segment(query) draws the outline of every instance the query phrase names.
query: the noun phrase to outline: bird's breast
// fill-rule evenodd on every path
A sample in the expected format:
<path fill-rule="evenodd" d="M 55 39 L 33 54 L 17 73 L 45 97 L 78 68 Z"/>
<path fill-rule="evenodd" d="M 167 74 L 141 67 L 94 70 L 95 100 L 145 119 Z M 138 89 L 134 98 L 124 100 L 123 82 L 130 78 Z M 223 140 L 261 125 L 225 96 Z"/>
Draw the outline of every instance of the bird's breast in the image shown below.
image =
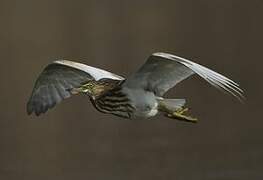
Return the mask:
<path fill-rule="evenodd" d="M 123 88 L 123 92 L 126 94 L 135 110 L 133 113 L 133 116 L 138 117 L 148 118 L 154 116 L 158 113 L 158 103 L 156 99 L 154 94 L 151 92 L 140 89 L 137 89 Z"/>

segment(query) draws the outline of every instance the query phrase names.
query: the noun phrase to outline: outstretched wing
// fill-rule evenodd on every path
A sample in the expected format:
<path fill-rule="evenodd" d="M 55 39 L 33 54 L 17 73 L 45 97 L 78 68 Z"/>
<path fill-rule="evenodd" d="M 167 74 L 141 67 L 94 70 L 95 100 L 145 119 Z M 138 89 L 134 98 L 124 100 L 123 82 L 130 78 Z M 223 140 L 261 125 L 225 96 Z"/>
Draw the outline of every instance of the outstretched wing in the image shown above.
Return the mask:
<path fill-rule="evenodd" d="M 171 54 L 165 53 L 155 53 L 150 56 L 146 62 L 137 72 L 127 79 L 124 85 L 131 88 L 143 88 L 147 90 L 153 91 L 156 95 L 161 96 L 171 88 L 183 80 L 196 73 L 215 87 L 231 94 L 240 100 L 244 98 L 242 89 L 240 89 L 238 84 L 226 77 L 203 66 L 186 59 Z"/>
<path fill-rule="evenodd" d="M 67 98 L 71 96 L 70 92 L 68 90 L 75 87 L 79 87 L 81 84 L 90 80 L 99 80 L 103 78 L 118 80 L 123 80 L 124 78 L 122 77 L 104 70 L 88 66 L 84 64 L 79 63 L 65 60 L 60 60 L 52 63 L 45 67 L 43 71 L 39 76 L 36 81 L 30 98 L 27 104 L 27 111 L 30 115 L 33 111 L 37 115 L 44 113 L 49 109 L 53 107 L 58 103 Z"/>

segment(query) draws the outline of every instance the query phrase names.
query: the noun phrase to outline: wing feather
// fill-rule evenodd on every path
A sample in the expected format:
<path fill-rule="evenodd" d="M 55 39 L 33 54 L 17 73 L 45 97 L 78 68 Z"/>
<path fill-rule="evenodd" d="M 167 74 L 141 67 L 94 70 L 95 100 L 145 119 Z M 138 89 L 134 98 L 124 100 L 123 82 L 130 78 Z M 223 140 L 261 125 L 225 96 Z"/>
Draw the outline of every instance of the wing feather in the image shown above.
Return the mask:
<path fill-rule="evenodd" d="M 153 53 L 148 59 L 144 65 L 134 74 L 126 80 L 126 86 L 134 88 L 138 88 L 138 87 L 150 90 L 157 94 L 158 96 L 162 96 L 166 92 L 180 82 L 192 75 L 197 74 L 204 79 L 209 83 L 215 87 L 219 89 L 232 95 L 241 101 L 244 100 L 243 91 L 236 82 L 208 68 L 181 57 L 166 53 Z"/>
<path fill-rule="evenodd" d="M 42 72 L 37 79 L 30 98 L 27 104 L 27 110 L 28 114 L 34 113 L 37 115 L 44 113 L 49 109 L 53 108 L 56 104 L 60 103 L 64 99 L 69 98 L 71 95 L 68 89 L 75 87 L 79 87 L 83 83 L 92 80 L 99 80 L 103 78 L 118 80 L 123 80 L 124 78 L 120 76 L 114 74 L 101 69 L 96 68 L 79 63 L 65 60 L 56 61 L 46 66 Z"/>

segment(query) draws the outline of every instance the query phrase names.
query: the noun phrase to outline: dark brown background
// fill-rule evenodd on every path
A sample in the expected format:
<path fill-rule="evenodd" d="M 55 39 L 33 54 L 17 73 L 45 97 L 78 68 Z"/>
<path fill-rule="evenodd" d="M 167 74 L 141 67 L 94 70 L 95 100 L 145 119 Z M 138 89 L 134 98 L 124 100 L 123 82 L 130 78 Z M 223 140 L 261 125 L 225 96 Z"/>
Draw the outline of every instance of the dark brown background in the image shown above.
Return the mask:
<path fill-rule="evenodd" d="M 0 74 L 1 85 L 0 108 L 0 179 L 6 180 L 13 179 L 61 180 L 84 179 L 111 179 L 116 180 L 133 179 L 220 180 L 263 179 L 263 148 L 262 89 L 262 31 L 263 4 L 261 0 L 178 0 L 146 1 L 132 0 L 106 1 L 96 0 L 92 1 L 24 0 L 0 0 L 0 57 L 1 61 Z M 58 58 L 76 60 L 126 76 L 137 69 L 151 53 L 158 51 L 170 52 L 194 60 L 228 76 L 240 83 L 246 92 L 247 100 L 245 105 L 211 87 L 197 76 L 187 80 L 169 93 L 170 97 L 186 97 L 194 115 L 200 119 L 198 125 L 174 121 L 158 116 L 149 120 L 133 121 L 125 120 L 109 115 L 101 114 L 94 109 L 86 97 L 75 97 L 67 100 L 41 117 L 26 116 L 25 106 L 35 80 L 45 65 Z"/>

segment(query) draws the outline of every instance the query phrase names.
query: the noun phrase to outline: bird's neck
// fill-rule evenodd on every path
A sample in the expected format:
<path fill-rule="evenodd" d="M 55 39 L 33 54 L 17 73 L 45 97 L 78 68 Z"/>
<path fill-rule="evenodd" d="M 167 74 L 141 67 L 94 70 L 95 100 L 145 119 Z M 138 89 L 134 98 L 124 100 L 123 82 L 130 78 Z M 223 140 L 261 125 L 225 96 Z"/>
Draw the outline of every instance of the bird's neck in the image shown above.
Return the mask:
<path fill-rule="evenodd" d="M 102 82 L 97 82 L 94 87 L 93 90 L 93 95 L 95 99 L 96 99 L 104 95 L 110 91 L 114 90 L 114 89 L 120 85 L 116 84 L 116 82 L 106 82 L 100 83 Z"/>

